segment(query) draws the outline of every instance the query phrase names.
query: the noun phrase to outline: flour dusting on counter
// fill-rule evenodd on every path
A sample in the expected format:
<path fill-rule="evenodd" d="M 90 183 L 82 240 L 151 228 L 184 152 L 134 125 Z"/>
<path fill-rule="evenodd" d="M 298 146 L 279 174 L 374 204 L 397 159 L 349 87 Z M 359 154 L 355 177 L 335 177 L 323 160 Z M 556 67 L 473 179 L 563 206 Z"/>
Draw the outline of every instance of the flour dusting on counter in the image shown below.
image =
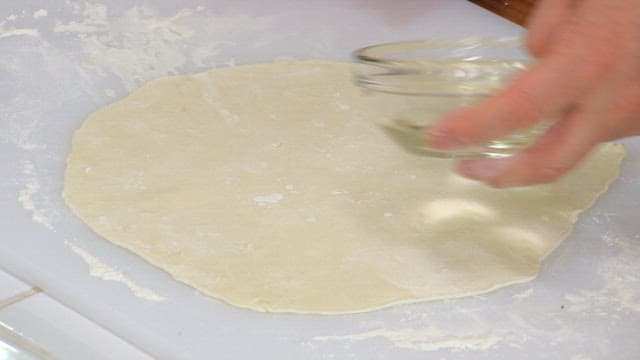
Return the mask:
<path fill-rule="evenodd" d="M 512 296 L 515 299 L 524 299 L 530 297 L 533 293 L 533 288 L 530 288 L 520 293 L 516 294 Z"/>
<path fill-rule="evenodd" d="M 395 330 L 380 329 L 359 333 L 343 335 L 317 336 L 312 339 L 315 341 L 347 340 L 354 341 L 366 340 L 379 337 L 388 340 L 396 346 L 402 348 L 424 351 L 450 350 L 455 351 L 485 350 L 490 349 L 503 340 L 498 336 L 475 337 L 463 337 L 451 336 L 440 330 L 432 327 L 426 327 L 428 328 L 418 329 L 411 328 Z"/>
<path fill-rule="evenodd" d="M 78 255 L 89 265 L 90 271 L 90 275 L 104 280 L 120 282 L 128 287 L 136 297 L 154 301 L 163 301 L 167 299 L 148 288 L 143 287 L 135 283 L 124 275 L 122 272 L 104 263 L 85 250 L 65 240 L 65 243 L 72 251 Z"/>
<path fill-rule="evenodd" d="M 32 196 L 37 193 L 40 188 L 39 183 L 34 180 L 30 180 L 24 184 L 24 188 L 19 191 L 18 200 L 22 205 L 23 208 L 28 211 L 32 213 L 32 220 L 36 222 L 41 224 L 47 228 L 53 231 L 53 227 L 47 217 L 35 206 Z"/>
<path fill-rule="evenodd" d="M 13 28 L 5 29 L 1 27 L 0 28 L 0 39 L 8 37 L 17 36 L 29 36 L 36 37 L 40 35 L 38 29 L 32 28 Z"/>
<path fill-rule="evenodd" d="M 46 17 L 48 15 L 48 11 L 45 9 L 39 9 L 33 12 L 33 18 L 37 19 L 38 18 Z"/>
<path fill-rule="evenodd" d="M 41 187 L 37 179 L 34 175 L 34 167 L 33 163 L 29 161 L 25 161 L 23 164 L 23 174 L 29 177 L 23 182 L 23 188 L 19 190 L 17 199 L 24 209 L 30 212 L 33 221 L 42 225 L 48 229 L 55 231 L 50 219 L 44 214 L 42 210 L 37 207 L 35 203 L 34 197 L 39 191 Z"/>
<path fill-rule="evenodd" d="M 563 297 L 568 303 L 567 307 L 569 311 L 606 316 L 612 311 L 635 312 L 640 312 L 640 296 L 637 291 L 640 286 L 640 275 L 634 269 L 640 256 L 640 233 L 632 238 L 623 238 L 606 233 L 602 238 L 603 242 L 628 256 L 602 259 L 596 266 L 598 278 L 602 279 L 602 287 L 595 289 L 585 289 L 567 294 Z"/>
<path fill-rule="evenodd" d="M 256 18 L 243 14 L 227 15 L 217 14 L 202 7 L 181 9 L 170 15 L 163 15 L 153 8 L 140 4 L 127 9 L 121 14 L 115 14 L 106 4 L 87 2 L 75 2 L 73 12 L 77 18 L 70 21 L 57 21 L 53 31 L 57 34 L 74 37 L 82 46 L 81 63 L 88 70 L 98 71 L 104 76 L 112 73 L 118 77 L 127 91 L 131 91 L 150 80 L 168 75 L 176 75 L 185 71 L 185 67 L 194 65 L 203 69 L 221 64 L 228 64 L 233 58 L 222 58 L 218 56 L 221 48 L 236 45 L 232 35 L 241 29 L 245 31 L 254 31 L 258 38 L 273 23 L 269 17 Z"/>

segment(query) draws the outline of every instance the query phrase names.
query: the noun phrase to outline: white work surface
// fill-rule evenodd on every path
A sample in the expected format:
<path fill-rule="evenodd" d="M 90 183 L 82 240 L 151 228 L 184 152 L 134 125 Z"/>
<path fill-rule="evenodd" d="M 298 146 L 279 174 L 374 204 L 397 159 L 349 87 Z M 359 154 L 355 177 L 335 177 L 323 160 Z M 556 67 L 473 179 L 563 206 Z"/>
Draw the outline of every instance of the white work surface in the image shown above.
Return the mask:
<path fill-rule="evenodd" d="M 148 80 L 170 74 L 193 73 L 213 67 L 294 58 L 348 59 L 352 50 L 372 43 L 433 37 L 508 36 L 521 34 L 522 29 L 465 1 L 443 0 L 398 1 L 388 0 L 300 1 L 136 1 L 132 0 L 55 2 L 26 0 L 0 3 L 0 223 L 3 231 L 0 258 L 2 267 L 157 358 L 168 359 L 445 359 L 640 359 L 640 221 L 640 143 L 634 139 L 625 141 L 629 152 L 622 174 L 595 206 L 581 215 L 574 231 L 544 263 L 538 279 L 475 297 L 400 306 L 362 314 L 333 316 L 266 314 L 237 308 L 198 293 L 132 254 L 98 237 L 69 212 L 61 197 L 63 171 L 72 133 L 91 112 L 124 96 Z M 88 266 L 86 255 L 99 259 L 103 266 Z"/>

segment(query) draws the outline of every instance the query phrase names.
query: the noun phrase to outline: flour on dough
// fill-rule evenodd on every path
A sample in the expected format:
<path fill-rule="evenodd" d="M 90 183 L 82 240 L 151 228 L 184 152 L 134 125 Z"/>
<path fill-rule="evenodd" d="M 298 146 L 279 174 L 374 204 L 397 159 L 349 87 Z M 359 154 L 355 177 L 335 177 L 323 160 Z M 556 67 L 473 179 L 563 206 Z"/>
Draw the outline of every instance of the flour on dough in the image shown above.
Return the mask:
<path fill-rule="evenodd" d="M 376 114 L 365 96 L 351 82 L 350 64 L 322 61 L 301 61 L 230 67 L 194 75 L 163 78 L 149 83 L 124 99 L 93 113 L 75 134 L 65 178 L 64 197 L 76 214 L 101 236 L 133 252 L 204 293 L 242 307 L 275 312 L 338 313 L 365 311 L 398 303 L 465 296 L 534 278 L 542 261 L 571 230 L 578 213 L 592 204 L 618 174 L 624 151 L 622 145 L 603 145 L 577 170 L 554 185 L 508 190 L 491 189 L 452 174 L 450 161 L 406 154 L 373 125 Z"/>

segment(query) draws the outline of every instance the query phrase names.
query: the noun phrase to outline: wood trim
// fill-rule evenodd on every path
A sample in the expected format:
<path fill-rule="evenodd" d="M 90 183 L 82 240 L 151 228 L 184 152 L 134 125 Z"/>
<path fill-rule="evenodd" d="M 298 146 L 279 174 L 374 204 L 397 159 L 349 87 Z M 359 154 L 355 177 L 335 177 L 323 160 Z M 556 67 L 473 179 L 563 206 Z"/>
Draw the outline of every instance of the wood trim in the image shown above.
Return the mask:
<path fill-rule="evenodd" d="M 517 24 L 524 26 L 527 18 L 534 6 L 537 0 L 470 0 L 470 1 L 491 11 Z"/>

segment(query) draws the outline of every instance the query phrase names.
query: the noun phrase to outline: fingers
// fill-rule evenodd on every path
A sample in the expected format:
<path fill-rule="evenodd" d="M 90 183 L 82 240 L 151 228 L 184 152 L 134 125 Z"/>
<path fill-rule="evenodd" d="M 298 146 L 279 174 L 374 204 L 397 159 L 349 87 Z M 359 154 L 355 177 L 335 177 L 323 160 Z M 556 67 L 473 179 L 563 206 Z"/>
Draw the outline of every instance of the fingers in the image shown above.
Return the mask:
<path fill-rule="evenodd" d="M 636 74 L 625 73 L 627 79 L 635 80 L 630 84 L 624 82 L 624 76 L 610 78 L 582 99 L 575 108 L 558 121 L 529 148 L 509 158 L 501 159 L 486 159 L 462 161 L 459 165 L 458 171 L 464 175 L 496 187 L 522 186 L 555 181 L 570 170 L 594 147 L 601 142 L 640 134 L 640 82 L 635 79 L 640 79 L 640 71 Z"/>
<path fill-rule="evenodd" d="M 613 78 L 602 84 L 600 88 L 586 96 L 578 105 L 559 120 L 529 148 L 509 158 L 501 159 L 487 159 L 463 161 L 459 164 L 459 172 L 468 177 L 482 181 L 492 186 L 499 187 L 521 186 L 555 181 L 570 170 L 597 144 L 615 137 L 626 136 L 629 131 L 636 131 L 640 129 L 638 124 L 627 126 L 630 116 L 640 115 L 640 90 L 635 87 L 622 86 L 618 79 Z M 621 107 L 621 103 L 626 100 L 630 101 L 626 109 Z"/>
<path fill-rule="evenodd" d="M 601 82 L 619 69 L 620 59 L 628 55 L 636 47 L 637 40 L 631 41 L 618 33 L 636 33 L 627 29 L 632 22 L 628 19 L 612 19 L 613 13 L 606 16 L 607 20 L 594 15 L 611 11 L 612 5 L 596 1 L 581 1 L 573 0 L 569 6 L 578 5 L 573 19 L 569 21 L 562 37 L 554 47 L 532 67 L 496 95 L 477 104 L 470 108 L 460 110 L 442 119 L 433 128 L 427 139 L 430 145 L 441 150 L 455 150 L 474 145 L 481 145 L 490 140 L 501 138 L 515 131 L 528 128 L 545 118 L 552 118 L 574 106 L 576 102 L 598 87 Z M 631 12 L 625 8 L 616 13 L 620 17 L 619 12 Z M 564 3 L 569 0 L 557 0 Z"/>
<path fill-rule="evenodd" d="M 568 108 L 581 93 L 579 73 L 574 70 L 576 66 L 572 58 L 564 56 L 549 56 L 524 73 L 505 89 L 496 95 L 481 102 L 470 108 L 460 110 L 440 120 L 433 128 L 428 136 L 427 140 L 431 146 L 444 150 L 451 150 L 463 148 L 470 145 L 483 144 L 490 140 L 500 138 L 517 130 L 529 128 L 543 118 L 552 116 Z M 562 81 L 558 81 L 558 73 L 565 77 Z"/>
<path fill-rule="evenodd" d="M 528 30 L 526 46 L 534 57 L 542 57 L 553 45 L 556 39 L 562 32 L 564 25 L 567 23 L 571 16 L 575 0 L 543 0 L 537 4 L 533 12 L 529 17 L 527 26 Z"/>
<path fill-rule="evenodd" d="M 556 180 L 575 166 L 600 140 L 598 132 L 594 131 L 594 127 L 586 125 L 588 114 L 582 111 L 574 111 L 558 122 L 532 146 L 524 151 L 511 157 L 502 159 L 491 159 L 469 160 L 460 162 L 458 170 L 462 175 L 484 182 L 495 187 L 505 187 L 520 186 L 551 182 Z"/>
<path fill-rule="evenodd" d="M 586 20 L 573 23 L 556 49 L 547 54 L 531 68 L 523 73 L 504 89 L 497 94 L 469 108 L 459 110 L 437 122 L 427 136 L 428 143 L 435 148 L 443 150 L 455 150 L 474 145 L 481 145 L 491 140 L 501 138 L 516 131 L 529 128 L 541 120 L 555 117 L 575 105 L 577 101 L 588 94 L 613 72 L 617 70 L 618 59 L 623 55 L 629 46 L 625 44 L 613 46 L 610 33 L 604 34 Z M 586 33 L 591 42 L 582 41 Z"/>
<path fill-rule="evenodd" d="M 459 170 L 462 174 L 497 187 L 526 185 L 554 181 L 572 168 L 599 142 L 640 134 L 640 42 L 640 9 L 636 1 L 606 2 L 594 0 L 544 0 L 531 20 L 531 30 L 528 41 L 532 52 L 540 58 L 539 62 L 496 95 L 469 108 L 460 110 L 444 118 L 434 126 L 427 139 L 431 146 L 444 150 L 457 150 L 468 146 L 485 144 L 490 140 L 501 138 L 515 131 L 528 128 L 542 120 L 566 113 L 550 130 L 539 138 L 534 145 L 509 158 L 497 159 L 467 160 L 460 163 Z"/>

